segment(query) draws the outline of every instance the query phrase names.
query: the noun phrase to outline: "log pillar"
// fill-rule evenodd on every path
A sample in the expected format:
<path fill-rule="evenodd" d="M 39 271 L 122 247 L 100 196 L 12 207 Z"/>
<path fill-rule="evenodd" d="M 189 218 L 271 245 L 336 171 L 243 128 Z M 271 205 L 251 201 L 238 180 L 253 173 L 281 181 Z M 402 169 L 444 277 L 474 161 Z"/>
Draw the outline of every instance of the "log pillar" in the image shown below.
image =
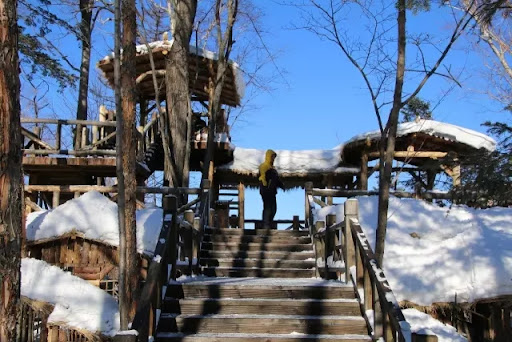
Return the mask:
<path fill-rule="evenodd" d="M 360 172 L 359 177 L 359 190 L 367 190 L 368 188 L 368 150 L 364 149 L 361 156 Z"/>
<path fill-rule="evenodd" d="M 238 186 L 238 226 L 240 229 L 244 229 L 245 223 L 245 191 L 244 193 L 245 188 L 244 184 L 240 182 Z"/>

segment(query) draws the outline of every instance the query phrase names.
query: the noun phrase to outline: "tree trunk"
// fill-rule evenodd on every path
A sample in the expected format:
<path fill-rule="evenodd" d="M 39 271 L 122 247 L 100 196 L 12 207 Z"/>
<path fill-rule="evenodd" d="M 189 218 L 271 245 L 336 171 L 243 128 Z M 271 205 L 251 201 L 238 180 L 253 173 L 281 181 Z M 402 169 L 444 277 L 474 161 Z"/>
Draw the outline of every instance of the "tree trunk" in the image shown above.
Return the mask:
<path fill-rule="evenodd" d="M 79 6 L 81 15 L 80 32 L 80 38 L 82 45 L 82 54 L 80 70 L 80 74 L 78 94 L 78 103 L 76 116 L 77 120 L 87 120 L 88 108 L 88 91 L 90 67 L 91 45 L 92 19 L 92 12 L 94 1 L 92 0 L 80 0 Z"/>
<path fill-rule="evenodd" d="M 17 49 L 18 43 L 17 9 L 15 0 L 0 0 L 0 159 L 0 341 L 16 341 L 16 323 L 19 310 L 20 286 L 20 273 L 22 228 L 22 174 L 21 170 L 22 154 L 21 150 L 20 105 L 19 99 L 20 93 L 19 69 Z"/>
<path fill-rule="evenodd" d="M 122 17 L 123 27 L 122 48 L 121 79 L 122 109 L 123 121 L 122 150 L 122 166 L 124 174 L 124 211 L 125 235 L 120 237 L 125 240 L 124 249 L 120 249 L 120 253 L 124 253 L 124 270 L 119 270 L 125 273 L 124 282 L 121 289 L 123 299 L 120 303 L 121 319 L 129 322 L 133 319 L 135 312 L 135 299 L 137 295 L 138 281 L 138 261 L 136 245 L 136 219 L 135 215 L 136 205 L 136 149 L 137 145 L 135 108 L 136 104 L 135 60 L 136 50 L 135 46 L 136 34 L 136 9 L 134 0 L 122 0 Z"/>
<path fill-rule="evenodd" d="M 171 14 L 173 42 L 166 64 L 166 93 L 168 122 L 171 141 L 171 157 L 175 162 L 175 167 L 176 179 L 172 179 L 172 185 L 177 186 L 188 186 L 188 165 L 190 156 L 185 154 L 187 150 L 186 146 L 190 143 L 190 136 L 186 133 L 191 124 L 191 111 L 189 85 L 188 58 L 190 39 L 193 27 L 197 4 L 197 0 L 169 0 L 171 7 Z M 170 180 L 170 175 L 165 176 Z"/>
<path fill-rule="evenodd" d="M 405 64 L 406 32 L 405 33 L 406 21 L 406 9 L 405 0 L 398 0 L 398 48 L 397 65 L 393 104 L 383 136 L 381 139 L 380 154 L 379 193 L 378 216 L 378 220 L 376 236 L 376 254 L 377 260 L 382 267 L 383 261 L 387 224 L 387 216 L 388 212 L 392 166 L 394 157 L 397 128 L 400 109 L 402 108 L 402 91 L 404 78 Z"/>

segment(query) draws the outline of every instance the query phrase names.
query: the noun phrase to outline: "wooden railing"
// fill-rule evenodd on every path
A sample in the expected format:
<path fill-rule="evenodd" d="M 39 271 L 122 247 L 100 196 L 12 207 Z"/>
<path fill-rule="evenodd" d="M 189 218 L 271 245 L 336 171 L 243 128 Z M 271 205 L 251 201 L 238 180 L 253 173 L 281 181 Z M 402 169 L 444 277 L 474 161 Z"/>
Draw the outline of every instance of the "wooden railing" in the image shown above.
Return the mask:
<path fill-rule="evenodd" d="M 116 152 L 116 121 L 108 121 L 71 120 L 57 119 L 22 118 L 22 134 L 27 141 L 24 145 L 23 151 L 25 155 L 61 155 L 84 156 L 94 155 L 103 156 L 115 156 Z M 138 155 L 146 151 L 149 145 L 153 143 L 158 132 L 156 115 L 146 126 L 137 128 L 137 149 Z M 63 148 L 63 146 L 69 146 L 70 148 Z M 30 131 L 29 126 L 33 126 Z"/>
<path fill-rule="evenodd" d="M 370 244 L 360 225 L 358 218 L 358 201 L 354 199 L 347 199 L 344 205 L 344 220 L 337 223 L 336 215 L 328 215 L 325 221 L 315 221 L 313 217 L 314 196 L 323 194 L 323 189 L 313 189 L 309 184 L 306 188 L 306 204 L 308 217 L 307 221 L 315 248 L 316 259 L 320 256 L 324 257 L 325 267 L 324 275 L 329 275 L 327 260 L 331 256 L 334 260 L 342 255 L 344 263 L 345 281 L 353 284 L 356 295 L 360 303 L 362 313 L 375 340 L 382 338 L 385 341 L 411 341 L 415 342 L 424 341 L 435 342 L 438 338 L 434 335 L 423 335 L 411 334 L 410 326 L 406 321 L 382 269 L 378 263 Z M 373 313 L 373 317 L 368 316 L 369 311 Z M 317 275 L 321 274 L 317 265 Z"/>
<path fill-rule="evenodd" d="M 176 265 L 180 252 L 180 246 L 190 253 L 186 253 L 190 263 L 190 273 L 193 269 L 192 260 L 199 260 L 199 253 L 204 227 L 208 224 L 209 212 L 209 182 L 204 180 L 200 189 L 189 189 L 184 192 L 197 194 L 197 198 L 179 208 L 177 206 L 177 197 L 173 195 L 166 195 L 163 202 L 164 214 L 163 224 L 153 258 L 148 270 L 148 274 L 144 285 L 131 328 L 137 331 L 137 335 L 120 335 L 116 341 L 148 341 L 148 337 L 155 334 L 167 286 L 171 279 L 176 279 Z M 178 217 L 182 214 L 187 224 L 180 224 Z M 194 206 L 203 209 L 195 211 L 191 210 Z"/>
<path fill-rule="evenodd" d="M 18 335 L 15 342 L 106 342 L 111 339 L 88 332 L 80 331 L 67 327 L 47 323 L 49 316 L 53 310 L 53 305 L 46 303 L 32 300 L 26 297 L 21 297 L 21 309 L 18 324 Z"/>
<path fill-rule="evenodd" d="M 116 194 L 118 191 L 117 186 L 107 186 L 85 185 L 24 185 L 24 191 L 26 195 L 31 195 L 39 193 L 51 193 L 51 198 L 52 208 L 57 207 L 60 203 L 61 194 L 74 194 L 74 198 L 78 198 L 82 194 L 91 191 L 96 191 L 101 193 Z M 158 194 L 162 195 L 177 194 L 197 195 L 200 191 L 199 189 L 185 188 L 161 187 L 154 187 L 138 186 L 135 191 L 139 194 Z M 36 203 L 29 200 L 26 202 L 35 211 L 39 210 Z"/>

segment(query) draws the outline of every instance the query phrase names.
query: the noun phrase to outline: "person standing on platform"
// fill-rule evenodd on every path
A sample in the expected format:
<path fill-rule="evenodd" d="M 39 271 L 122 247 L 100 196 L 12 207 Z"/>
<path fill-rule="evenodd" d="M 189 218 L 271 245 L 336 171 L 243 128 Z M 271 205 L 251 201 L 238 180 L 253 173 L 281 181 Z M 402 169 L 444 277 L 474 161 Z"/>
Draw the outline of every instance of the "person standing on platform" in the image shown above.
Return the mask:
<path fill-rule="evenodd" d="M 273 219 L 277 211 L 277 204 L 276 200 L 277 190 L 278 187 L 284 190 L 284 186 L 279 177 L 277 171 L 274 167 L 274 162 L 277 155 L 275 151 L 268 149 L 265 154 L 265 160 L 259 167 L 259 180 L 260 192 L 263 202 L 263 212 L 262 214 L 263 228 L 272 228 Z"/>

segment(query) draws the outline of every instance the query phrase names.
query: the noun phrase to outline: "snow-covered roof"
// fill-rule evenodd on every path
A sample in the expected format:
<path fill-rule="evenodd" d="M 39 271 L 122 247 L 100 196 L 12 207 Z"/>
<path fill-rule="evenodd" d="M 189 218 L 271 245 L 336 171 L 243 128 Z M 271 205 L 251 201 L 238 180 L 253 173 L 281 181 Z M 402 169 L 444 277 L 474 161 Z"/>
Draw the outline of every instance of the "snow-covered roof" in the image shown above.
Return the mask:
<path fill-rule="evenodd" d="M 68 201 L 52 210 L 34 212 L 28 215 L 26 233 L 28 241 L 34 241 L 55 238 L 76 231 L 84 234 L 88 239 L 101 241 L 112 246 L 119 246 L 118 208 L 116 204 L 100 193 L 95 191 L 90 191 L 75 199 Z M 159 207 L 136 210 L 137 232 L 137 251 L 152 256 L 156 246 L 163 220 L 163 211 Z"/>
<path fill-rule="evenodd" d="M 282 150 L 276 150 L 277 156 L 274 162 L 274 166 L 281 176 L 285 176 L 302 175 L 316 173 L 354 173 L 359 172 L 359 168 L 349 167 L 340 167 L 341 159 L 340 148 L 328 150 L 302 150 L 298 151 Z M 233 155 L 233 161 L 224 165 L 218 166 L 217 169 L 224 170 L 229 170 L 241 174 L 250 174 L 257 175 L 259 166 L 264 160 L 266 150 L 250 149 L 235 147 Z"/>
<path fill-rule="evenodd" d="M 90 283 L 63 270 L 58 267 L 50 265 L 43 261 L 24 257 L 21 262 L 21 295 L 31 299 L 46 302 L 55 305 L 54 309 L 48 319 L 48 323 L 67 326 L 79 330 L 84 330 L 109 336 L 114 336 L 120 327 L 118 305 L 114 297 Z"/>
<path fill-rule="evenodd" d="M 496 142 L 491 137 L 473 130 L 450 124 L 432 120 L 418 120 L 418 121 L 402 123 L 398 125 L 397 133 L 397 137 L 405 136 L 414 133 L 423 133 L 429 135 L 464 144 L 477 149 L 483 148 L 489 151 L 494 151 L 496 147 Z M 379 130 L 375 130 L 354 136 L 345 143 L 345 146 L 355 142 L 366 141 L 366 139 L 374 140 L 375 139 L 380 139 L 381 133 Z"/>
<path fill-rule="evenodd" d="M 453 302 L 456 296 L 458 302 L 473 302 L 479 299 L 488 299 L 503 295 L 512 295 L 512 208 L 497 207 L 486 209 L 474 209 L 463 206 L 441 207 L 421 200 L 411 199 L 399 199 L 392 196 L 389 207 L 387 232 L 385 244 L 384 272 L 398 301 L 406 300 L 422 305 L 428 306 L 436 302 Z M 359 216 L 361 225 L 374 249 L 375 229 L 377 225 L 378 200 L 376 196 L 358 197 L 360 211 Z M 315 213 L 315 219 L 323 220 L 328 213 L 336 213 L 338 222 L 343 220 L 343 205 L 320 208 Z"/>
<path fill-rule="evenodd" d="M 148 53 L 148 45 L 152 51 L 157 50 L 159 51 L 164 50 L 170 51 L 174 41 L 172 38 L 171 40 L 165 40 L 149 42 L 148 44 L 141 44 L 136 46 L 136 55 L 139 56 L 144 55 Z M 245 82 L 242 73 L 238 64 L 233 61 L 229 61 L 228 63 L 231 67 L 233 73 L 234 83 L 238 97 L 242 99 L 245 93 Z M 201 47 L 193 45 L 189 45 L 189 53 L 212 60 L 218 60 L 218 54 Z M 111 53 L 103 58 L 98 65 L 109 63 L 114 59 L 114 53 Z"/>

